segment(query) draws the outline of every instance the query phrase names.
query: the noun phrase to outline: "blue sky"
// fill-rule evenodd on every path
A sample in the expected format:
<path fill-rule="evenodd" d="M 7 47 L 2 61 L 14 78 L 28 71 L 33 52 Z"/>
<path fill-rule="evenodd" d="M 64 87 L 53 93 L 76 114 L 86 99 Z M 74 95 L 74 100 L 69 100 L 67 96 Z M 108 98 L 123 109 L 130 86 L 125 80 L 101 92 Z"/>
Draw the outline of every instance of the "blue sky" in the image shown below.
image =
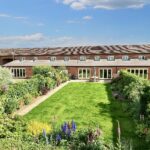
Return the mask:
<path fill-rule="evenodd" d="M 89 45 L 122 44 L 145 44 L 150 43 L 150 0 L 0 0 L 0 48 L 19 47 L 46 47 L 69 46 Z"/>

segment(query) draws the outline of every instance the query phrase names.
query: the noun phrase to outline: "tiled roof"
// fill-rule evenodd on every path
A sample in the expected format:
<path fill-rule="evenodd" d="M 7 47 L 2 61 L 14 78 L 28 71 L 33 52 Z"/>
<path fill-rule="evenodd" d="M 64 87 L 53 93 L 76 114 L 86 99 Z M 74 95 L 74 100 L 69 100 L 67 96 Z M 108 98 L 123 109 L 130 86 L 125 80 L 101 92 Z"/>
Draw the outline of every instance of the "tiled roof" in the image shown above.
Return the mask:
<path fill-rule="evenodd" d="M 93 55 L 100 54 L 128 54 L 132 53 L 136 54 L 143 53 L 149 53 L 150 55 L 150 44 L 146 44 L 148 45 L 118 45 L 100 46 L 89 46 L 71 47 L 66 47 L 48 48 L 25 48 L 7 49 L 0 49 L 0 56 L 15 55 L 24 55 L 22 56 L 31 55 L 39 56 L 42 55 L 88 55 L 95 54 Z"/>
<path fill-rule="evenodd" d="M 84 67 L 84 66 L 88 67 L 93 66 L 101 66 L 105 67 L 120 66 L 137 67 L 149 67 L 150 65 L 150 60 L 144 60 L 132 59 L 129 61 L 122 61 L 122 59 L 115 59 L 115 61 L 107 61 L 107 59 L 101 59 L 100 61 L 88 60 L 84 61 L 76 60 L 71 60 L 67 61 L 59 60 L 54 61 L 46 60 L 35 60 L 37 61 L 27 60 L 22 61 L 16 60 L 11 62 L 4 65 L 6 67 L 26 67 L 31 66 L 29 67 L 36 66 L 41 66 L 45 65 L 54 66 L 71 66 L 71 67 L 75 66 L 79 66 Z"/>

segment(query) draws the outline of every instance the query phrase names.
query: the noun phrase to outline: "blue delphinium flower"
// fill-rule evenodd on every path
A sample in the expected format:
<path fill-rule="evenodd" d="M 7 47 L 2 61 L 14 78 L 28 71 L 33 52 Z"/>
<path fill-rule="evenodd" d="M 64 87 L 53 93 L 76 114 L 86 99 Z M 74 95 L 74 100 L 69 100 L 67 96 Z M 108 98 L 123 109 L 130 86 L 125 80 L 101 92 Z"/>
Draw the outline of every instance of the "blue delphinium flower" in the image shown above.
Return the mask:
<path fill-rule="evenodd" d="M 61 126 L 63 132 L 66 133 L 68 128 L 67 123 L 65 121 L 64 125 Z"/>
<path fill-rule="evenodd" d="M 72 119 L 72 130 L 75 131 L 76 131 L 76 125 L 74 121 Z"/>
<path fill-rule="evenodd" d="M 67 134 L 70 138 L 71 134 L 71 129 L 68 129 L 67 132 Z"/>
<path fill-rule="evenodd" d="M 61 136 L 58 134 L 56 137 L 56 141 L 59 142 L 61 141 Z"/>

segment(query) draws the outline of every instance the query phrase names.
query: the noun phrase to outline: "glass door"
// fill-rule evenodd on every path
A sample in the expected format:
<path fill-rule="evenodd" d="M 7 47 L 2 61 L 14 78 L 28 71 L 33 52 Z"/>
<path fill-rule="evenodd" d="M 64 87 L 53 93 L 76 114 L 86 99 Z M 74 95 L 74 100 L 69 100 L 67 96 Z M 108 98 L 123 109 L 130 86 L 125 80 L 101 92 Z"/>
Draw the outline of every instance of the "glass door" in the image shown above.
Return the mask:
<path fill-rule="evenodd" d="M 79 68 L 78 73 L 78 78 L 81 79 L 89 79 L 90 77 L 91 72 L 89 68 Z"/>

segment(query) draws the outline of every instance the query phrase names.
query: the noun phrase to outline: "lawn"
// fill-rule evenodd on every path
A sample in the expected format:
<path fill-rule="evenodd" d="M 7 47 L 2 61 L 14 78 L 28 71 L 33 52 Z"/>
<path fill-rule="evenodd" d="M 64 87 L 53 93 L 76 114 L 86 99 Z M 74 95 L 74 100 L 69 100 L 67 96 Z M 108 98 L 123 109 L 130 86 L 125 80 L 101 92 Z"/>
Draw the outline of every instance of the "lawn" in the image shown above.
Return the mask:
<path fill-rule="evenodd" d="M 105 140 L 110 141 L 116 141 L 117 122 L 115 121 L 119 120 L 121 125 L 122 137 L 124 137 L 128 140 L 132 138 L 134 143 L 138 143 L 140 147 L 140 141 L 134 134 L 134 125 L 133 121 L 127 114 L 123 112 L 122 107 L 123 109 L 123 103 L 113 99 L 112 96 L 111 89 L 109 84 L 91 83 L 70 83 L 60 90 L 41 104 L 35 108 L 25 116 L 26 121 L 35 120 L 50 123 L 53 117 L 55 116 L 57 121 L 57 127 L 61 125 L 65 121 L 70 121 L 73 119 L 77 124 L 78 128 L 91 127 L 99 127 L 102 129 Z"/>

